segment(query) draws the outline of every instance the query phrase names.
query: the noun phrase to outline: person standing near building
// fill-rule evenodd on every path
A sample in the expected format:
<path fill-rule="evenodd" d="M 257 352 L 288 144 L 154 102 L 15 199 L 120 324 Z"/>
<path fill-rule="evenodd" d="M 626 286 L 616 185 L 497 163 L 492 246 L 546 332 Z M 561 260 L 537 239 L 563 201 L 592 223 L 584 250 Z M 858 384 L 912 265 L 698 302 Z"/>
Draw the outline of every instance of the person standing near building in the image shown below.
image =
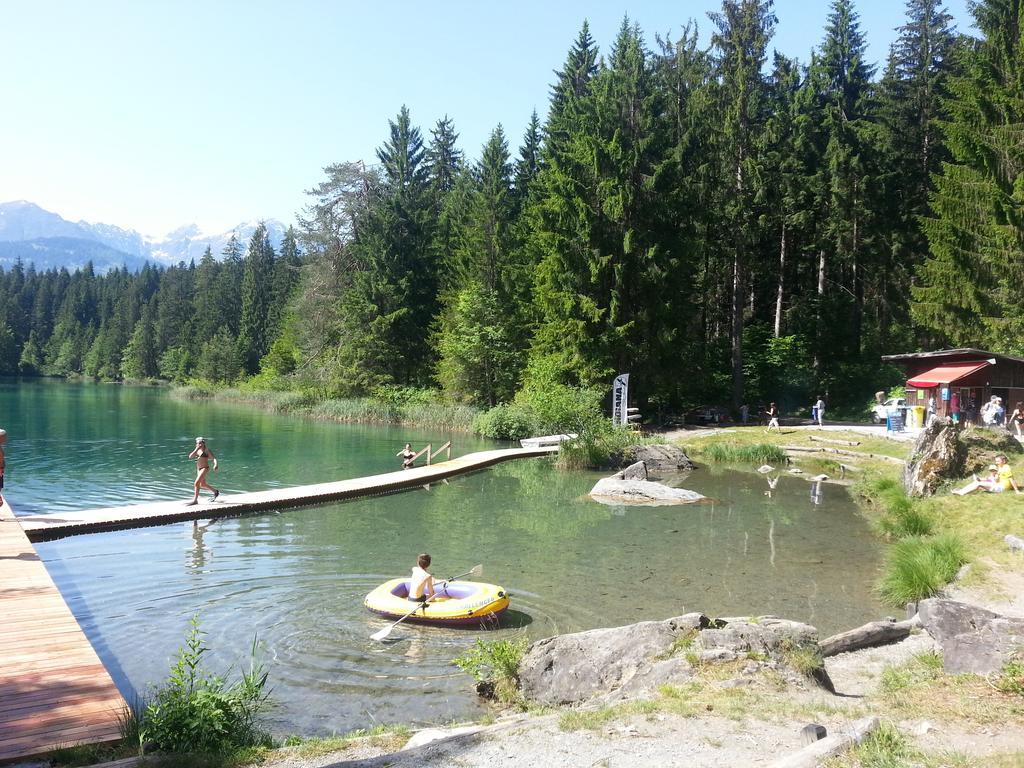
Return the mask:
<path fill-rule="evenodd" d="M 925 426 L 930 425 L 935 418 L 937 413 L 936 406 L 936 400 L 933 393 L 929 398 L 927 404 L 927 410 L 925 422 Z"/>
<path fill-rule="evenodd" d="M 823 427 L 823 423 L 825 408 L 825 402 L 820 394 L 814 404 L 814 408 L 816 413 L 816 419 L 819 427 Z"/>
<path fill-rule="evenodd" d="M 960 410 L 960 398 L 958 392 L 955 391 L 951 393 L 949 404 L 950 416 L 955 426 L 959 424 L 961 415 Z"/>

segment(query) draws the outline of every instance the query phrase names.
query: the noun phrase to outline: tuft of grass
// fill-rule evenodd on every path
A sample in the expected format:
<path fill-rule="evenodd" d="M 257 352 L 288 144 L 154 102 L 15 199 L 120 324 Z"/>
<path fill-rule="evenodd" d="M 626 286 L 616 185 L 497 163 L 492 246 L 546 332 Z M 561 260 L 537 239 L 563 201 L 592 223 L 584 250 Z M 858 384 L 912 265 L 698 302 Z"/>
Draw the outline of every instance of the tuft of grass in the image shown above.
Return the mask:
<path fill-rule="evenodd" d="M 810 677 L 825 667 L 820 647 L 808 645 L 783 650 L 782 657 L 785 664 L 805 677 Z"/>
<path fill-rule="evenodd" d="M 701 450 L 701 455 L 709 461 L 716 463 L 736 463 L 761 464 L 773 462 L 780 463 L 786 461 L 786 453 L 781 447 L 767 443 L 760 443 L 746 444 L 727 442 L 709 444 Z"/>
<path fill-rule="evenodd" d="M 960 567 L 967 561 L 966 550 L 962 540 L 954 534 L 943 534 L 935 537 L 909 537 L 895 543 L 889 551 L 884 575 L 878 587 L 878 591 L 883 600 L 894 606 L 899 606 L 935 595 L 954 578 Z"/>
<path fill-rule="evenodd" d="M 877 730 L 867 736 L 864 741 L 853 750 L 853 755 L 861 768 L 904 768 L 913 760 L 919 757 L 917 750 L 913 748 L 908 738 L 892 723 L 886 722 L 881 724 Z"/>
<path fill-rule="evenodd" d="M 1024 654 L 1018 653 L 1005 665 L 996 679 L 995 686 L 1000 692 L 1024 698 Z"/>
<path fill-rule="evenodd" d="M 559 727 L 562 731 L 571 732 L 583 730 L 599 730 L 621 714 L 620 708 L 604 707 L 599 709 L 579 709 L 571 710 L 562 714 L 559 719 Z"/>

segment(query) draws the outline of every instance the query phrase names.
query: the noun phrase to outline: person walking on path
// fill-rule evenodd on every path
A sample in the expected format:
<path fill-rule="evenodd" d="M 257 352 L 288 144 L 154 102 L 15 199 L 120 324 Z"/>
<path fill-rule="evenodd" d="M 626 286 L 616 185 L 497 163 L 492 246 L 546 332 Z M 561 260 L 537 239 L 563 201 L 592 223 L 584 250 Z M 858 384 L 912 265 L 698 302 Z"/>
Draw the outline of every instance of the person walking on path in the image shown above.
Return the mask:
<path fill-rule="evenodd" d="M 6 430 L 0 428 L 0 504 L 4 504 L 3 492 L 4 486 L 5 464 L 5 454 L 4 445 L 6 442 Z"/>
<path fill-rule="evenodd" d="M 765 431 L 766 434 L 771 430 L 773 426 L 779 431 L 781 432 L 781 430 L 778 419 L 778 409 L 775 402 L 771 402 L 765 414 L 768 420 L 768 425 Z"/>
<path fill-rule="evenodd" d="M 411 448 L 411 443 L 406 443 L 403 449 L 396 454 L 396 457 L 402 457 L 402 469 L 408 469 L 414 466 L 415 453 Z"/>
<path fill-rule="evenodd" d="M 210 461 L 214 470 L 218 469 L 218 461 L 212 451 L 206 445 L 204 437 L 197 437 L 194 450 L 190 453 L 188 459 L 197 461 L 197 475 L 194 485 L 194 498 L 186 505 L 197 505 L 201 488 L 205 488 L 213 492 L 212 500 L 217 501 L 220 491 L 208 483 L 206 479 L 210 469 Z"/>
<path fill-rule="evenodd" d="M 816 416 L 816 420 L 819 427 L 823 427 L 823 423 L 825 408 L 825 402 L 820 394 L 814 405 L 814 409 Z"/>

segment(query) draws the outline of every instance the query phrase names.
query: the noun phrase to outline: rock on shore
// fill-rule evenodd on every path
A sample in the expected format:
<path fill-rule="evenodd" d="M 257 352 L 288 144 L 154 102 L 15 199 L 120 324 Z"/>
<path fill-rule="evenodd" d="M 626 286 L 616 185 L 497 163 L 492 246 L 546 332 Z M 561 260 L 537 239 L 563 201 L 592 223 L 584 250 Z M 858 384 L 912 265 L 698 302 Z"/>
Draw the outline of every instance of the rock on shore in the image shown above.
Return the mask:
<path fill-rule="evenodd" d="M 552 637 L 535 642 L 527 650 L 519 669 L 520 689 L 528 699 L 547 705 L 575 704 L 594 699 L 610 700 L 649 695 L 661 685 L 684 682 L 693 676 L 695 663 L 712 663 L 748 658 L 755 667 L 761 663 L 783 667 L 792 652 L 804 649 L 817 653 L 818 634 L 815 628 L 805 624 L 771 617 L 712 620 L 700 613 L 691 613 L 662 621 L 649 621 L 620 627 L 599 629 Z"/>

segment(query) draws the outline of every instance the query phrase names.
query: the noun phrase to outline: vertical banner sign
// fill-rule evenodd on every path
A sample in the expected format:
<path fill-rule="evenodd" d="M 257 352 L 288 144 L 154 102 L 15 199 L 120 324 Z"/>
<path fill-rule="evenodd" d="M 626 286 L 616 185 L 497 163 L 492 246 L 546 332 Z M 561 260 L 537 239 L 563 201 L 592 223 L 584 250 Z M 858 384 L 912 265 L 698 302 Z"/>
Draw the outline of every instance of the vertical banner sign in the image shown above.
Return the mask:
<path fill-rule="evenodd" d="M 614 379 L 613 390 L 613 413 L 612 417 L 613 425 L 617 426 L 626 425 L 628 422 L 627 418 L 628 390 L 629 373 L 619 375 Z"/>

